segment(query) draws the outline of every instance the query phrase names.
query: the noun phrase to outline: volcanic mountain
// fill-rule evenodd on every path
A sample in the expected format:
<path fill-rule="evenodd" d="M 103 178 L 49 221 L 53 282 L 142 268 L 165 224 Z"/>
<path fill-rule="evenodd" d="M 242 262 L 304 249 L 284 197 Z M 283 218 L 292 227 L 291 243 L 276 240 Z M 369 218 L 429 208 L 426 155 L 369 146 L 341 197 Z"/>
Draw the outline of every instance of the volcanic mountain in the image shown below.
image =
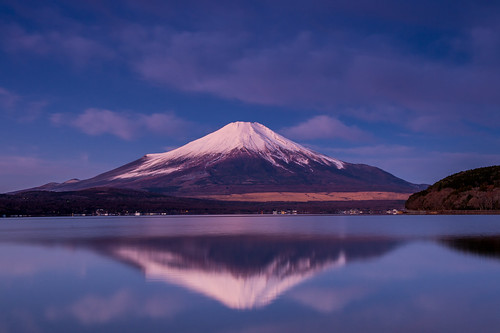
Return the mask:
<path fill-rule="evenodd" d="M 71 191 L 97 187 L 111 187 L 136 189 L 181 196 L 215 197 L 278 192 L 295 193 L 370 192 L 411 193 L 421 190 L 422 186 L 409 183 L 378 168 L 362 164 L 351 164 L 313 151 L 285 138 L 259 123 L 241 122 L 233 122 L 214 132 L 169 152 L 146 155 L 139 159 L 118 168 L 86 180 L 44 185 L 41 189 L 53 191 Z"/>

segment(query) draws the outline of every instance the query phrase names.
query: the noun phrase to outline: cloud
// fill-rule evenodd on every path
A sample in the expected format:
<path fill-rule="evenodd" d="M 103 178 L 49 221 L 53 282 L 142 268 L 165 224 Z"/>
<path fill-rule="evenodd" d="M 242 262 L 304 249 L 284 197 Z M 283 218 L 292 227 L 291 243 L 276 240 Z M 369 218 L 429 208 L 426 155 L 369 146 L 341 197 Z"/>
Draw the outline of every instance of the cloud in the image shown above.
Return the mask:
<path fill-rule="evenodd" d="M 332 148 L 328 149 L 331 153 L 336 154 L 350 155 L 357 156 L 376 156 L 399 155 L 397 156 L 412 154 L 416 154 L 414 147 L 407 146 L 401 145 L 386 145 L 380 144 L 382 145 L 360 146 L 348 148 Z"/>
<path fill-rule="evenodd" d="M 81 66 L 113 59 L 115 64 L 127 68 L 149 82 L 180 91 L 209 94 L 223 99 L 306 110 L 367 121 L 396 123 L 411 131 L 439 133 L 443 130 L 451 131 L 458 124 L 465 129 L 475 124 L 497 128 L 500 123 L 500 96 L 496 89 L 500 84 L 500 43 L 497 4 L 463 4 L 451 6 L 452 2 L 438 3 L 411 1 L 403 5 L 394 0 L 379 6 L 364 0 L 354 5 L 348 1 L 286 4 L 287 18 L 276 20 L 277 14 L 282 18 L 284 3 L 280 1 L 259 7 L 266 15 L 252 7 L 237 1 L 233 6 L 189 4 L 174 7 L 157 1 L 145 3 L 127 0 L 117 11 L 105 4 L 79 4 L 64 10 L 81 10 L 81 5 L 94 15 L 98 23 L 87 28 L 64 17 L 63 8 L 55 21 L 68 28 L 55 30 L 45 19 L 36 21 L 43 27 L 29 29 L 16 24 L 4 25 L 1 39 L 4 49 L 14 54 L 23 53 L 31 56 L 63 58 Z M 119 14 L 139 12 L 152 21 L 148 24 L 126 21 Z M 29 12 L 28 19 L 35 20 L 38 10 L 11 5 L 18 12 Z M 438 114 L 440 121 L 429 121 Z M 448 119 L 456 119 L 452 125 Z"/>
<path fill-rule="evenodd" d="M 472 28 L 459 32 L 455 38 L 443 36 L 435 42 L 449 54 L 444 59 L 420 52 L 412 53 L 390 34 L 361 34 L 346 30 L 319 38 L 313 32 L 303 31 L 290 38 L 270 44 L 255 44 L 249 35 L 232 33 L 210 32 L 175 32 L 159 29 L 142 29 L 134 33 L 142 38 L 127 39 L 122 45 L 126 49 L 140 50 L 131 55 L 132 68 L 146 80 L 184 91 L 207 93 L 226 99 L 234 99 L 249 103 L 311 109 L 324 113 L 333 111 L 339 114 L 367 120 L 393 122 L 403 125 L 415 132 L 435 132 L 451 126 L 446 121 L 434 123 L 433 127 L 413 125 L 414 118 L 440 116 L 444 119 L 454 118 L 457 123 L 465 120 L 485 125 L 500 124 L 500 116 L 491 111 L 500 106 L 500 97 L 493 87 L 500 86 L 500 41 L 493 26 L 479 29 Z M 459 61 L 454 57 L 465 58 Z"/>
<path fill-rule="evenodd" d="M 22 122 L 27 121 L 33 121 L 37 119 L 41 114 L 43 109 L 48 105 L 48 101 L 44 100 L 39 100 L 26 96 L 22 96 L 12 91 L 6 89 L 0 86 L 0 115 L 3 114 L 3 115 L 17 120 Z"/>
<path fill-rule="evenodd" d="M 323 51 L 315 50 L 308 33 L 301 33 L 290 43 L 278 43 L 275 47 L 248 47 L 248 37 L 237 34 L 214 32 L 189 33 L 185 32 L 175 33 L 164 31 L 159 38 L 158 31 L 142 30 L 144 38 L 136 42 L 129 40 L 126 46 L 141 50 L 133 59 L 134 69 L 145 79 L 162 83 L 181 90 L 206 93 L 210 93 L 223 98 L 236 99 L 246 102 L 261 104 L 286 105 L 297 103 L 301 106 L 312 103 L 317 106 L 324 103 L 325 94 L 331 95 L 338 81 L 328 75 L 335 71 L 337 66 L 334 62 L 340 57 L 333 48 Z"/>
<path fill-rule="evenodd" d="M 249 46 L 244 36 L 219 33 L 171 33 L 165 32 L 160 38 L 158 30 L 151 31 L 143 30 L 141 41 L 128 40 L 128 46 L 136 48 L 140 44 L 141 53 L 136 54 L 135 69 L 145 78 L 189 91 L 209 92 L 224 97 L 262 104 L 289 105 L 297 103 L 311 107 L 327 107 L 347 102 L 354 103 L 358 101 L 382 104 L 392 102 L 404 107 L 427 107 L 437 102 L 447 104 L 454 91 L 461 90 L 466 94 L 455 98 L 479 101 L 487 97 L 498 103 L 498 96 L 489 89 L 477 89 L 467 77 L 477 82 L 477 74 L 483 79 L 496 80 L 494 75 L 474 71 L 473 64 L 455 66 L 422 57 L 407 57 L 385 36 L 349 36 L 349 32 L 339 36 L 332 35 L 330 40 L 322 44 L 315 42 L 312 33 L 301 32 L 293 40 L 270 46 Z M 467 49 L 479 54 L 499 42 L 490 38 L 476 50 L 477 42 L 467 41 Z M 348 47 L 340 39 L 352 37 L 358 42 Z M 471 33 L 461 37 L 465 40 L 478 38 Z M 488 87 L 478 81 L 479 86 Z"/>
<path fill-rule="evenodd" d="M 155 113 L 150 115 L 140 115 L 139 121 L 144 127 L 146 129 L 150 131 L 168 136 L 175 136 L 177 135 L 182 136 L 191 125 L 188 121 L 182 119 L 171 113 L 166 114 L 164 113 Z"/>
<path fill-rule="evenodd" d="M 97 40 L 94 35 L 90 37 L 85 37 L 80 33 L 73 31 L 47 31 L 30 33 L 18 25 L 9 25 L 1 27 L 4 31 L 2 40 L 4 48 L 9 52 L 14 53 L 24 52 L 41 56 L 52 57 L 61 57 L 68 60 L 74 64 L 80 66 L 87 64 L 93 59 L 108 60 L 115 56 L 114 51 L 110 48 Z"/>
<path fill-rule="evenodd" d="M 449 5 L 429 3 L 410 2 L 402 6 L 396 1 L 376 6 L 365 0 L 354 6 L 347 1 L 311 4 L 303 3 L 287 4 L 287 13 L 294 24 L 293 29 L 284 29 L 274 18 L 282 13 L 283 2 L 262 6 L 267 15 L 260 15 L 253 7 L 238 2 L 233 6 L 190 4 L 173 7 L 156 1 L 146 4 L 136 1 L 127 1 L 119 10 L 126 12 L 140 13 L 152 19 L 150 25 L 109 19 L 121 17 L 104 4 L 79 5 L 65 10 L 81 10 L 80 5 L 95 14 L 98 24 L 87 27 L 64 16 L 63 10 L 44 9 L 45 23 L 49 17 L 67 28 L 55 30 L 48 24 L 33 31 L 16 24 L 4 25 L 1 39 L 4 49 L 16 54 L 22 52 L 43 57 L 67 58 L 73 63 L 83 65 L 112 59 L 151 82 L 182 91 L 210 94 L 225 99 L 237 100 L 249 103 L 300 108 L 367 120 L 396 122 L 415 132 L 439 132 L 442 127 L 451 127 L 445 122 L 434 122 L 432 127 L 416 124 L 413 120 L 423 121 L 438 114 L 465 124 L 469 122 L 498 127 L 500 120 L 497 110 L 500 102 L 496 87 L 500 85 L 500 42 L 497 11 L 481 4 L 461 4 L 450 11 Z M 11 5 L 14 10 L 34 20 L 38 11 Z M 330 18 L 345 16 L 361 19 L 367 23 L 361 26 L 355 20 L 337 20 Z M 176 22 L 182 18 L 182 29 L 164 23 L 166 18 Z M 221 21 L 230 23 L 235 29 L 220 29 Z M 380 27 L 379 19 L 396 28 Z M 274 32 L 263 35 L 261 29 Z M 414 13 L 425 13 L 425 19 Z M 229 16 L 226 20 L 216 15 Z"/>
<path fill-rule="evenodd" d="M 117 112 L 104 109 L 90 108 L 73 118 L 66 114 L 58 113 L 52 114 L 50 118 L 53 125 L 60 126 L 69 126 L 74 127 L 87 134 L 93 136 L 108 134 L 113 135 L 125 140 L 131 140 L 142 134 L 152 132 L 160 135 L 174 137 L 178 136 L 183 137 L 189 128 L 195 126 L 189 122 L 178 117 L 172 113 L 155 113 L 147 115 L 136 113 Z"/>
<path fill-rule="evenodd" d="M 132 120 L 115 112 L 103 109 L 89 108 L 83 113 L 77 116 L 75 120 L 70 124 L 87 134 L 95 136 L 109 133 L 126 140 L 132 139 L 135 134 L 136 127 Z"/>
<path fill-rule="evenodd" d="M 245 40 L 241 35 L 221 32 L 194 32 L 182 31 L 178 32 L 160 27 L 149 29 L 135 27 L 127 29 L 120 34 L 123 49 L 129 54 L 129 63 L 135 72 L 148 81 L 168 86 L 175 89 L 190 92 L 209 93 L 221 96 L 222 91 L 216 87 L 211 89 L 211 84 L 216 84 L 220 80 L 227 82 L 226 75 L 230 74 L 230 66 L 242 51 Z M 222 97 L 237 98 L 230 93 Z M 228 83 L 237 84 L 233 81 Z"/>
<path fill-rule="evenodd" d="M 333 138 L 338 138 L 350 141 L 357 141 L 369 139 L 370 135 L 361 130 L 355 126 L 350 126 L 346 125 L 337 119 L 326 115 L 320 115 L 312 118 L 301 124 L 291 127 L 282 129 L 281 131 L 284 135 L 289 137 L 303 140 Z"/>
<path fill-rule="evenodd" d="M 0 107 L 5 110 L 5 109 L 10 110 L 14 108 L 20 99 L 21 98 L 17 95 L 1 87 L 0 88 Z"/>

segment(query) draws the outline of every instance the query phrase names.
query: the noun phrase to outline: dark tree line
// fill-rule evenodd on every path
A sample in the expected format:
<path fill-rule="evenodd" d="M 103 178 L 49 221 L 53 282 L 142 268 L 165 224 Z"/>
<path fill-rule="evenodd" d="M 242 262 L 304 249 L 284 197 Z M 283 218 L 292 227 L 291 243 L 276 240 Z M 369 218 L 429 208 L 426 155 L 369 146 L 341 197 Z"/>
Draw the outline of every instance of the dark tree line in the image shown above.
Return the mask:
<path fill-rule="evenodd" d="M 0 216 L 26 215 L 33 216 L 66 216 L 74 214 L 84 214 L 88 215 L 105 214 L 131 215 L 136 212 L 147 213 L 188 214 L 234 214 L 271 213 L 275 210 L 280 210 L 290 211 L 295 210 L 299 213 L 328 214 L 334 214 L 344 210 L 354 208 L 368 210 L 381 211 L 392 208 L 402 208 L 405 201 L 393 201 L 317 202 L 234 202 L 187 198 L 167 196 L 149 192 L 111 188 L 95 188 L 81 191 L 63 192 L 35 191 L 21 193 L 13 195 L 0 195 Z"/>

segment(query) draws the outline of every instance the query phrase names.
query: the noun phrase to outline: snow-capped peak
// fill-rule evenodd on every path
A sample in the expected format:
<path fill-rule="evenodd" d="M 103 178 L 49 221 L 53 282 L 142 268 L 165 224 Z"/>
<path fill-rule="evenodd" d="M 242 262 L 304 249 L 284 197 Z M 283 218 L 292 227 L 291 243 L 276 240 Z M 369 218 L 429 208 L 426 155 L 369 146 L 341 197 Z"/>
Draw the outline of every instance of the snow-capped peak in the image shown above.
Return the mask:
<path fill-rule="evenodd" d="M 216 131 L 190 143 L 169 153 L 175 153 L 175 155 L 183 155 L 192 156 L 209 154 L 228 153 L 235 149 L 244 149 L 254 152 L 265 152 L 274 151 L 278 149 L 292 151 L 303 151 L 305 148 L 285 138 L 259 123 L 241 122 L 233 122 Z"/>
<path fill-rule="evenodd" d="M 287 139 L 259 123 L 255 122 L 232 122 L 218 130 L 172 151 L 165 153 L 146 155 L 152 158 L 165 158 L 172 159 L 205 155 L 223 154 L 228 153 L 236 149 L 243 149 L 251 152 L 264 154 L 284 152 L 300 153 L 309 157 L 319 158 L 325 161 L 329 161 L 337 165 L 338 168 L 342 168 L 343 164 L 341 161 L 316 153 L 292 141 Z"/>
<path fill-rule="evenodd" d="M 274 165 L 282 167 L 279 162 L 292 162 L 307 166 L 310 160 L 340 169 L 344 168 L 344 163 L 339 160 L 317 153 L 294 142 L 280 135 L 261 124 L 256 122 L 238 122 L 230 123 L 218 130 L 176 149 L 165 153 L 151 154 L 146 155 L 144 163 L 138 167 L 114 178 L 126 178 L 137 177 L 151 174 L 168 174 L 180 170 L 178 165 L 172 166 L 172 162 L 208 156 L 212 156 L 216 159 L 235 151 L 242 151 L 255 154 L 267 160 Z"/>

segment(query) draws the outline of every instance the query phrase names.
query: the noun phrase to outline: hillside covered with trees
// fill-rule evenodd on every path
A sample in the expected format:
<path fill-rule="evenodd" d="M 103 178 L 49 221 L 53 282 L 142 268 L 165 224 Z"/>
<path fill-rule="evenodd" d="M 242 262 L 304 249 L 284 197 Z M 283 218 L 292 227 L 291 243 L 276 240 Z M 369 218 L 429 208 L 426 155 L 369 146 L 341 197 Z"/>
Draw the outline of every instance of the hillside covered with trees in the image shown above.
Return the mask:
<path fill-rule="evenodd" d="M 491 166 L 460 172 L 449 176 L 437 182 L 425 190 L 414 194 L 410 196 L 406 203 L 406 208 L 410 210 L 442 211 L 445 210 L 500 210 L 500 166 Z"/>

